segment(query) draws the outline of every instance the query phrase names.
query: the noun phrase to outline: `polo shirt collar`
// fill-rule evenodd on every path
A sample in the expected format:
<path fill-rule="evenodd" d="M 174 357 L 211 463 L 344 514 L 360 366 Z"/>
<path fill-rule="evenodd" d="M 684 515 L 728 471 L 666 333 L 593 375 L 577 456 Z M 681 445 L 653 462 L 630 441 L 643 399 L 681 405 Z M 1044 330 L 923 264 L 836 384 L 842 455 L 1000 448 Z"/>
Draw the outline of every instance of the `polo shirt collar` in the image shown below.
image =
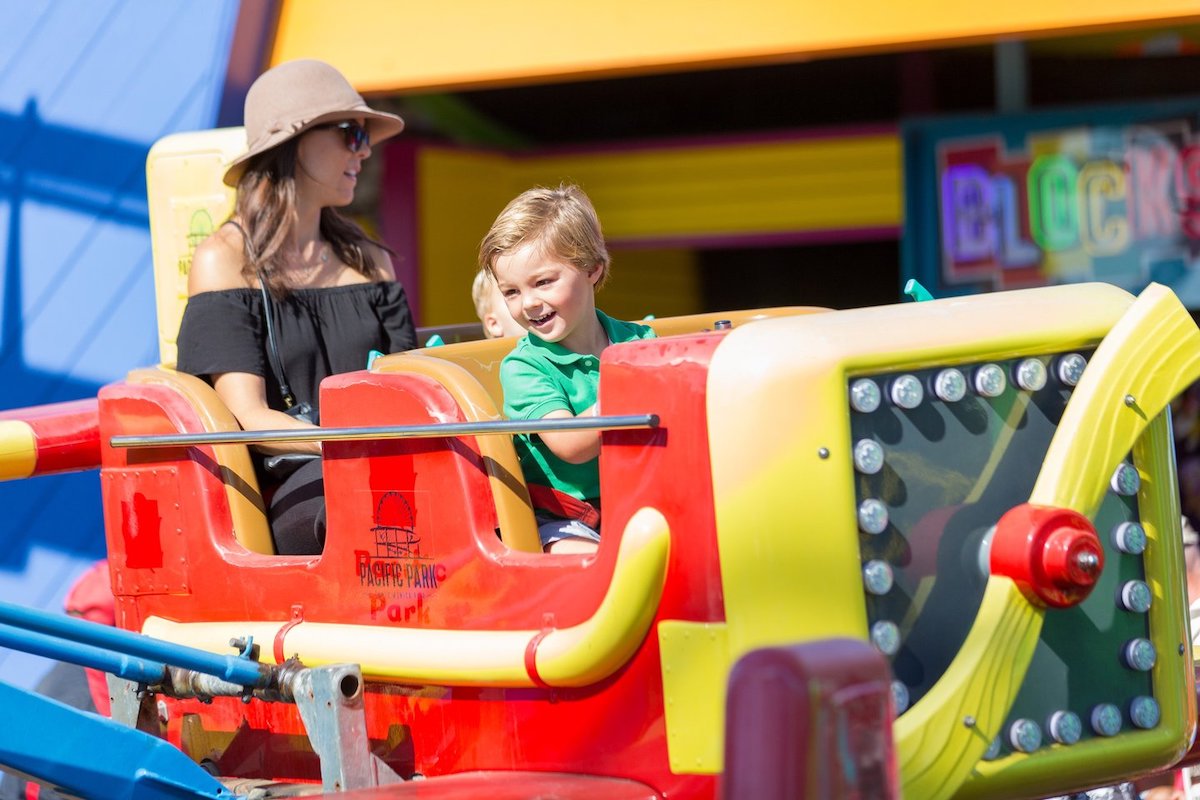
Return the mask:
<path fill-rule="evenodd" d="M 538 349 L 548 360 L 561 365 L 567 365 L 586 359 L 593 359 L 597 357 L 587 353 L 577 353 L 569 350 L 557 342 L 548 342 L 532 333 L 528 333 L 525 338 L 525 346 Z M 610 342 L 616 343 L 627 340 L 617 327 L 619 323 L 601 311 L 597 309 L 596 314 Z"/>

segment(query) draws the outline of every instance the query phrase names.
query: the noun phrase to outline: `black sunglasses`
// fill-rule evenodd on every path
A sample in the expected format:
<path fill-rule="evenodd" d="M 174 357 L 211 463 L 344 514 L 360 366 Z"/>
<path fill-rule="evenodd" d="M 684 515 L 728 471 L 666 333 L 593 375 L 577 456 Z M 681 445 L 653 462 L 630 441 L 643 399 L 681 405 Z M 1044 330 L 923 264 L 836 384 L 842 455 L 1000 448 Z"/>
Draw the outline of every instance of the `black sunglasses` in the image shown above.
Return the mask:
<path fill-rule="evenodd" d="M 345 146 L 353 153 L 357 153 L 370 144 L 369 130 L 355 121 L 349 120 L 317 126 L 319 128 L 339 129 L 343 134 Z"/>

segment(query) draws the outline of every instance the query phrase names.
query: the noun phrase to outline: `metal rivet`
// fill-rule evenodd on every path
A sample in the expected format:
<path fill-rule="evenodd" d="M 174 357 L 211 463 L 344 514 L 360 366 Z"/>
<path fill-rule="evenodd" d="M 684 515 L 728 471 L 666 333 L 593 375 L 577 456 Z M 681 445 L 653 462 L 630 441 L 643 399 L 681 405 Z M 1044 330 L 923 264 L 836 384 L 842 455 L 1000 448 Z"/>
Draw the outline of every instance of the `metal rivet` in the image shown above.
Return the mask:
<path fill-rule="evenodd" d="M 828 448 L 822 447 L 817 450 L 818 458 L 825 459 L 829 458 L 830 452 Z"/>
<path fill-rule="evenodd" d="M 1060 744 L 1069 745 L 1077 743 L 1082 736 L 1082 722 L 1078 715 L 1072 712 L 1060 710 L 1053 713 L 1050 718 L 1048 724 L 1049 731 L 1052 739 Z"/>
<path fill-rule="evenodd" d="M 854 382 L 850 390 L 850 401 L 853 409 L 861 413 L 870 413 L 876 410 L 881 403 L 882 395 L 880 388 L 872 379 L 861 379 Z"/>
<path fill-rule="evenodd" d="M 898 650 L 900 645 L 900 632 L 898 626 L 893 622 L 885 620 L 873 624 L 870 633 L 871 642 L 884 656 L 894 656 Z"/>
<path fill-rule="evenodd" d="M 1118 707 L 1110 703 L 1101 703 L 1093 708 L 1090 721 L 1094 732 L 1101 736 L 1114 736 L 1120 732 L 1122 725 L 1122 716 Z"/>
<path fill-rule="evenodd" d="M 1130 719 L 1136 727 L 1144 729 L 1153 729 L 1160 723 L 1161 713 L 1159 705 L 1152 697 L 1144 696 L 1135 697 L 1130 706 Z"/>
<path fill-rule="evenodd" d="M 1042 732 L 1040 726 L 1031 719 L 1023 718 L 1015 721 L 1009 729 L 1009 741 L 1012 747 L 1019 752 L 1028 753 L 1034 752 L 1042 746 Z"/>
<path fill-rule="evenodd" d="M 1125 663 L 1131 669 L 1144 672 L 1151 670 L 1156 662 L 1156 655 L 1154 645 L 1146 638 L 1134 638 L 1127 643 L 1122 652 Z"/>
<path fill-rule="evenodd" d="M 884 461 L 884 455 L 882 447 L 874 439 L 866 438 L 855 443 L 853 450 L 853 460 L 856 471 L 868 475 L 876 474 L 882 469 Z"/>
<path fill-rule="evenodd" d="M 893 680 L 891 684 L 891 691 L 896 710 L 897 715 L 901 714 L 908 709 L 910 702 L 910 697 L 908 689 L 901 681 Z"/>
<path fill-rule="evenodd" d="M 857 512 L 857 518 L 859 527 L 863 532 L 876 535 L 882 533 L 887 529 L 889 522 L 889 516 L 886 506 L 876 498 L 868 498 L 861 503 Z"/>
<path fill-rule="evenodd" d="M 1111 488 L 1116 494 L 1127 497 L 1136 495 L 1140 487 L 1140 474 L 1135 467 L 1127 462 L 1122 462 L 1117 467 L 1112 476 L 1110 483 Z"/>

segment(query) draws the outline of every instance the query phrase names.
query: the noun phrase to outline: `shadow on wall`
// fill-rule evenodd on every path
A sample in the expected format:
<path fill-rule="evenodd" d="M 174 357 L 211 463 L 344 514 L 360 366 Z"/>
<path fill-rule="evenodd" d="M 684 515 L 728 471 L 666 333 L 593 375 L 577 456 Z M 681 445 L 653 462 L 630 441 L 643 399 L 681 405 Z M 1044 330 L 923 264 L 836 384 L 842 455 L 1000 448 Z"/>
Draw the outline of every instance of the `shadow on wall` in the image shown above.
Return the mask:
<path fill-rule="evenodd" d="M 152 293 L 150 286 L 148 221 L 144 170 L 148 146 L 45 122 L 31 99 L 19 115 L 0 113 L 0 235 L 3 244 L 3 271 L 0 293 L 0 410 L 95 396 L 105 379 L 95 377 L 97 372 L 121 373 L 114 365 L 124 362 L 130 367 L 155 361 Z M 41 547 L 92 560 L 105 554 L 97 472 L 0 483 L 0 572 L 25 570 L 32 550 Z M 143 342 L 131 348 L 142 352 L 111 353 L 98 364 L 96 350 L 115 339 Z M 128 304 L 142 295 L 140 313 L 130 314 Z M 54 220 L 63 220 L 62 239 L 53 235 Z M 62 587 L 48 584 L 45 591 L 52 596 Z M 39 598 L 20 598 L 37 606 Z M 113 325 L 125 330 L 114 337 Z"/>

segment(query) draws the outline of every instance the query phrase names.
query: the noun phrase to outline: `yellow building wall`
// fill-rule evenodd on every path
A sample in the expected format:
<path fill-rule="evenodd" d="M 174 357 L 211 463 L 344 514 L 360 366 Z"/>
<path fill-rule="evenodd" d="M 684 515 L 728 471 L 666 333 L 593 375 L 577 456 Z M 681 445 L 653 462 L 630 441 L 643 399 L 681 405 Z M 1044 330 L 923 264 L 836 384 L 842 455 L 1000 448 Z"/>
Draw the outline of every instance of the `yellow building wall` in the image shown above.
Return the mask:
<path fill-rule="evenodd" d="M 608 314 L 621 319 L 638 320 L 650 315 L 661 317 L 679 316 L 701 312 L 702 298 L 695 251 L 686 249 L 616 249 L 610 252 L 612 259 L 612 270 L 609 280 L 597 295 L 597 305 Z"/>
<path fill-rule="evenodd" d="M 614 257 L 614 281 L 601 305 L 612 313 L 635 318 L 646 314 L 693 313 L 699 310 L 699 287 L 690 248 L 707 241 L 727 243 L 802 236 L 810 233 L 900 227 L 902 211 L 901 147 L 898 135 L 892 132 L 868 135 L 668 146 L 528 156 L 430 145 L 422 148 L 417 159 L 422 323 L 439 326 L 473 319 L 469 290 L 477 262 L 477 246 L 493 220 L 508 201 L 530 186 L 578 183 L 592 198 Z"/>
<path fill-rule="evenodd" d="M 418 156 L 417 179 L 419 250 L 420 320 L 425 326 L 468 322 L 476 319 L 470 291 L 477 264 L 478 246 L 489 225 L 513 194 L 511 186 L 515 185 L 509 160 L 497 154 L 435 147 L 421 149 Z"/>
<path fill-rule="evenodd" d="M 604 4 L 550 0 L 455 0 L 452 4 L 388 0 L 357 0 L 349 7 L 339 0 L 284 0 L 270 60 L 272 64 L 300 57 L 320 57 L 337 65 L 361 91 L 408 91 L 525 82 L 791 60 L 807 57 L 987 41 L 1000 37 L 1026 38 L 1073 32 L 1126 28 L 1200 19 L 1200 5 L 1194 0 L 1032 0 L 974 3 L 957 0 L 860 0 L 848 3 L 825 0 L 605 0 Z"/>

